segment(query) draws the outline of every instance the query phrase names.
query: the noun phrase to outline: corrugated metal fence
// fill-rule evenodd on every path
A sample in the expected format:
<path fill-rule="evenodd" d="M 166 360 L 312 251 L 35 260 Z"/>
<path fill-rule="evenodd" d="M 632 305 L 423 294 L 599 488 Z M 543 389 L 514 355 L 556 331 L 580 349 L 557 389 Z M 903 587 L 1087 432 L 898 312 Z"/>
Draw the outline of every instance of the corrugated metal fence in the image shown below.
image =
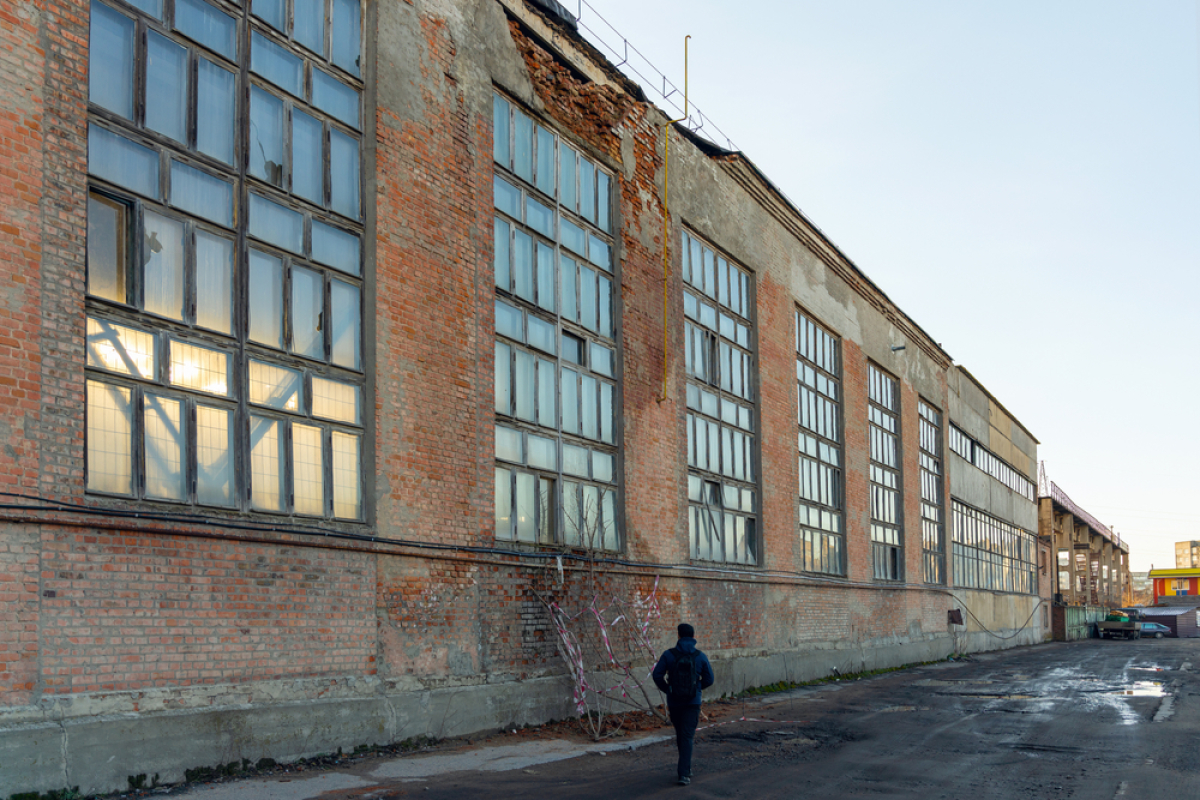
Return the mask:
<path fill-rule="evenodd" d="M 1107 613 L 1107 608 L 1096 606 L 1056 606 L 1052 608 L 1053 620 L 1053 635 L 1055 640 L 1064 641 L 1074 641 L 1082 639 L 1092 638 L 1095 634 L 1095 623 L 1103 621 Z"/>

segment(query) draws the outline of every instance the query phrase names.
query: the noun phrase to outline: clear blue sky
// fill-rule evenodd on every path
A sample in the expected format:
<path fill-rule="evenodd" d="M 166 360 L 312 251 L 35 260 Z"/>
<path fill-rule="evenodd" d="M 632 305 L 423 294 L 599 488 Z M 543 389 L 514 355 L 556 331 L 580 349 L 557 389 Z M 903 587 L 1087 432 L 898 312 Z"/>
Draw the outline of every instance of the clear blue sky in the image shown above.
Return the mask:
<path fill-rule="evenodd" d="M 863 0 L 732 3 L 707 0 L 588 0 L 580 21 L 613 45 L 619 41 L 597 12 L 675 83 L 683 87 L 683 36 L 691 34 L 691 100 L 902 308 L 991 390 L 1041 441 L 1039 453 L 1052 480 L 1131 543 L 1133 569 L 1173 566 L 1173 542 L 1200 538 L 1200 4 L 1195 0 L 994 0 L 990 2 Z M 580 0 L 562 0 L 573 14 Z M 650 76 L 636 55 L 630 64 Z"/>

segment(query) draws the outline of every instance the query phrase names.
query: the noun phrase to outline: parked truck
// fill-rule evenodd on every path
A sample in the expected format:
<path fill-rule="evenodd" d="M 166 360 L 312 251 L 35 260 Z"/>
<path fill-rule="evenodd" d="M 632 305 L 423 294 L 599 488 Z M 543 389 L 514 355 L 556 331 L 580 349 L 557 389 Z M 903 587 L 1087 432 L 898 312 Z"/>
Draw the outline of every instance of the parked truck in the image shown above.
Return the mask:
<path fill-rule="evenodd" d="M 1114 610 L 1107 615 L 1105 620 L 1097 623 L 1099 638 L 1117 638 L 1136 639 L 1140 638 L 1143 624 L 1143 615 L 1138 611 Z"/>

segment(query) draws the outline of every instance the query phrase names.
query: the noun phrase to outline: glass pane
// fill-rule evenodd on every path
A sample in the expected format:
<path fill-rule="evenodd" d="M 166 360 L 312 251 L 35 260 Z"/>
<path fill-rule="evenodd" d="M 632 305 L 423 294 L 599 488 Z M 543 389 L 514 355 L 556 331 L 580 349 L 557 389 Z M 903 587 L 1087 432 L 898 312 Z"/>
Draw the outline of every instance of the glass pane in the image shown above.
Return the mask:
<path fill-rule="evenodd" d="M 535 421 L 535 358 L 528 352 L 517 350 L 515 356 L 515 373 L 513 390 L 516 398 L 516 416 L 527 421 Z"/>
<path fill-rule="evenodd" d="M 298 97 L 303 97 L 303 67 L 302 60 L 268 39 L 257 33 L 252 33 L 251 70 L 272 83 Z"/>
<path fill-rule="evenodd" d="M 611 271 L 611 250 L 608 244 L 594 235 L 589 234 L 589 246 L 588 250 L 589 260 L 594 264 L 608 271 Z"/>
<path fill-rule="evenodd" d="M 563 481 L 562 505 L 564 529 L 564 543 L 578 545 L 582 540 L 582 523 L 580 518 L 579 497 L 579 484 L 569 481 Z"/>
<path fill-rule="evenodd" d="M 197 150 L 229 164 L 233 164 L 235 111 L 234 75 L 204 58 L 199 58 L 197 64 L 197 139 L 196 144 Z"/>
<path fill-rule="evenodd" d="M 355 129 L 360 128 L 359 109 L 359 92 L 319 69 L 314 69 L 312 73 L 313 80 L 312 91 L 312 99 L 313 105 Z"/>
<path fill-rule="evenodd" d="M 153 31 L 148 31 L 147 38 L 145 126 L 179 142 L 186 143 L 187 53 L 185 49 Z"/>
<path fill-rule="evenodd" d="M 249 392 L 250 402 L 286 411 L 297 412 L 302 411 L 302 374 L 298 371 L 254 360 L 248 362 Z"/>
<path fill-rule="evenodd" d="M 511 348 L 506 344 L 497 341 L 495 346 L 494 367 L 495 411 L 500 414 L 508 415 L 512 414 L 511 403 Z"/>
<path fill-rule="evenodd" d="M 323 418 L 358 425 L 360 421 L 360 390 L 357 386 L 314 376 L 312 380 L 313 415 Z"/>
<path fill-rule="evenodd" d="M 98 2 L 91 2 L 91 13 L 89 57 L 89 100 L 94 103 L 129 119 L 133 118 L 134 96 L 134 54 L 135 24 L 133 20 Z"/>
<path fill-rule="evenodd" d="M 333 363 L 355 370 L 361 369 L 360 345 L 361 331 L 360 291 L 357 287 L 336 279 L 331 281 L 331 336 L 332 342 L 331 355 Z"/>
<path fill-rule="evenodd" d="M 336 130 L 330 130 L 331 207 L 334 211 L 358 220 L 360 214 L 359 163 L 358 141 Z"/>
<path fill-rule="evenodd" d="M 580 215 L 595 223 L 595 178 L 596 170 L 594 165 L 585 158 L 580 158 Z"/>
<path fill-rule="evenodd" d="M 494 273 L 496 286 L 506 291 L 511 290 L 511 278 L 510 261 L 511 257 L 510 226 L 503 218 L 495 217 L 494 222 Z"/>
<path fill-rule="evenodd" d="M 495 161 L 506 168 L 510 166 L 509 110 L 510 106 L 506 100 L 498 95 L 493 95 L 493 156 Z"/>
<path fill-rule="evenodd" d="M 174 385 L 218 395 L 228 395 L 228 378 L 229 354 L 176 341 L 170 342 L 169 382 Z"/>
<path fill-rule="evenodd" d="M 597 225 L 604 231 L 610 231 L 610 222 L 609 218 L 610 202 L 610 179 L 608 175 L 599 171 L 597 173 Z"/>
<path fill-rule="evenodd" d="M 361 33 L 359 0 L 333 0 L 333 10 L 332 61 L 336 65 L 356 76 L 360 75 L 360 66 L 359 62 Z"/>
<path fill-rule="evenodd" d="M 264 198 L 251 192 L 249 199 L 249 233 L 262 240 L 296 253 L 301 253 L 303 244 L 303 218 L 299 213 Z"/>
<path fill-rule="evenodd" d="M 513 292 L 520 297 L 529 301 L 534 302 L 534 251 L 532 237 L 518 229 L 514 234 L 513 247 Z"/>
<path fill-rule="evenodd" d="M 159 165 L 159 155 L 153 150 L 142 146 L 98 126 L 89 125 L 88 168 L 89 173 L 130 189 L 143 195 L 156 199 L 160 198 Z"/>
<path fill-rule="evenodd" d="M 528 318 L 528 343 L 532 346 L 549 353 L 553 354 L 557 352 L 557 346 L 558 332 L 555 326 L 531 314 Z"/>
<path fill-rule="evenodd" d="M 503 302 L 497 300 L 495 307 L 496 332 L 519 341 L 524 341 L 523 326 L 523 315 L 521 311 Z"/>
<path fill-rule="evenodd" d="M 590 439 L 599 439 L 598 391 L 599 385 L 595 378 L 586 374 L 581 377 L 581 409 L 582 435 Z"/>
<path fill-rule="evenodd" d="M 563 454 L 563 472 L 569 474 L 581 477 L 587 477 L 589 473 L 589 451 L 585 448 L 564 443 L 562 448 Z"/>
<path fill-rule="evenodd" d="M 87 336 L 86 345 L 88 366 L 147 380 L 156 380 L 156 351 L 155 338 L 152 334 L 90 317 L 87 321 Z"/>
<path fill-rule="evenodd" d="M 548 207 L 530 196 L 526 196 L 525 219 L 527 225 L 548 238 L 554 238 L 554 212 Z"/>
<path fill-rule="evenodd" d="M 324 0 L 294 0 L 293 27 L 293 36 L 296 41 L 319 54 L 324 56 L 325 23 Z"/>
<path fill-rule="evenodd" d="M 561 376 L 562 428 L 567 433 L 579 434 L 578 387 L 578 374 L 572 370 L 562 369 Z"/>
<path fill-rule="evenodd" d="M 498 459 L 516 463 L 524 463 L 524 457 L 522 443 L 522 434 L 517 430 L 502 426 L 496 426 L 494 431 L 495 441 L 495 454 Z"/>
<path fill-rule="evenodd" d="M 181 222 L 146 211 L 144 225 L 145 229 L 142 258 L 144 263 L 144 305 L 146 311 L 176 320 L 183 320 L 184 282 L 184 253 L 183 249 L 184 227 Z"/>
<path fill-rule="evenodd" d="M 284 511 L 283 469 L 284 459 L 284 442 L 281 432 L 281 422 L 251 415 L 250 420 L 251 485 L 251 505 L 255 510 Z"/>
<path fill-rule="evenodd" d="M 320 516 L 324 514 L 323 450 L 321 429 L 311 426 L 295 424 L 292 427 L 293 451 L 293 490 L 294 508 L 297 513 Z"/>
<path fill-rule="evenodd" d="M 551 312 L 555 312 L 556 304 L 556 296 L 557 273 L 554 248 L 543 244 L 539 242 L 537 249 L 538 256 L 537 261 L 538 305 Z"/>
<path fill-rule="evenodd" d="M 520 198 L 520 193 L 518 189 L 508 182 L 497 176 L 493 181 L 493 201 L 496 208 L 517 219 L 521 219 Z"/>
<path fill-rule="evenodd" d="M 537 539 L 536 524 L 536 511 L 537 507 L 536 490 L 536 479 L 534 475 L 528 473 L 518 472 L 516 476 L 516 537 L 518 541 L 533 542 Z"/>
<path fill-rule="evenodd" d="M 312 258 L 317 262 L 331 266 L 353 275 L 360 275 L 360 240 L 358 236 L 313 219 L 312 224 Z"/>
<path fill-rule="evenodd" d="M 332 435 L 333 463 L 333 491 L 334 517 L 352 519 L 361 519 L 360 436 L 334 431 Z"/>
<path fill-rule="evenodd" d="M 162 19 L 162 0 L 127 0 L 129 4 L 151 15 L 160 20 Z"/>
<path fill-rule="evenodd" d="M 91 193 L 88 200 L 87 269 L 88 293 L 94 296 L 123 303 L 127 300 L 126 249 L 128 226 L 128 209 L 125 205 Z"/>
<path fill-rule="evenodd" d="M 249 296 L 255 299 L 249 306 L 249 339 L 279 349 L 283 348 L 283 275 L 281 259 L 254 250 L 249 250 Z"/>
<path fill-rule="evenodd" d="M 582 229 L 564 217 L 560 216 L 559 223 L 559 228 L 560 240 L 565 247 L 582 256 L 585 252 L 586 248 L 586 235 Z"/>
<path fill-rule="evenodd" d="M 596 272 L 590 268 L 580 265 L 580 323 L 589 330 L 597 331 L 597 291 Z"/>
<path fill-rule="evenodd" d="M 561 204 L 572 211 L 576 211 L 578 207 L 577 200 L 576 176 L 577 168 L 577 155 L 575 151 L 566 145 L 560 145 L 560 200 Z"/>
<path fill-rule="evenodd" d="M 183 459 L 184 437 L 182 428 L 181 401 L 146 393 L 144 415 L 144 448 L 146 496 L 151 498 L 181 501 L 185 499 Z"/>
<path fill-rule="evenodd" d="M 132 421 L 131 390 L 88 380 L 87 388 L 87 489 L 93 491 L 130 495 L 133 491 L 132 458 Z"/>
<path fill-rule="evenodd" d="M 197 501 L 203 505 L 226 506 L 233 505 L 232 463 L 233 452 L 229 411 L 197 405 L 196 409 L 197 431 Z"/>
<path fill-rule="evenodd" d="M 495 473 L 495 487 L 494 498 L 496 535 L 498 539 L 512 540 L 512 482 L 511 473 L 508 469 L 496 468 Z"/>
<path fill-rule="evenodd" d="M 226 227 L 232 226 L 233 208 L 233 192 L 231 184 L 202 171 L 176 161 L 171 161 L 171 205 Z"/>
<path fill-rule="evenodd" d="M 231 333 L 231 306 L 233 245 L 230 241 L 203 231 L 197 231 L 195 241 L 196 297 L 196 325 L 227 334 Z"/>
<path fill-rule="evenodd" d="M 519 176 L 527 181 L 532 182 L 533 133 L 533 124 L 531 118 L 519 111 L 514 111 L 514 172 Z"/>
<path fill-rule="evenodd" d="M 602 275 L 598 275 L 599 299 L 599 333 L 610 338 L 614 337 L 612 314 L 611 279 Z"/>
<path fill-rule="evenodd" d="M 251 174 L 279 187 L 283 186 L 283 122 L 284 112 L 283 101 L 268 92 L 252 86 L 250 104 L 249 149 L 249 170 Z"/>
<path fill-rule="evenodd" d="M 601 382 L 600 387 L 601 396 L 600 407 L 601 440 L 609 444 L 614 444 L 614 428 L 615 412 L 614 389 L 612 384 Z"/>
<path fill-rule="evenodd" d="M 253 0 L 252 5 L 253 13 L 281 32 L 285 31 L 285 0 Z"/>
<path fill-rule="evenodd" d="M 577 276 L 577 267 L 573 260 L 565 256 L 560 256 L 562 288 L 561 301 L 562 309 L 561 313 L 563 317 L 574 322 L 578 321 L 577 296 L 576 284 Z"/>
<path fill-rule="evenodd" d="M 538 424 L 544 427 L 553 428 L 557 427 L 557 396 L 555 380 L 556 374 L 556 368 L 555 363 L 539 358 L 537 379 L 538 385 Z"/>
<path fill-rule="evenodd" d="M 176 0 L 175 11 L 175 29 L 231 60 L 236 60 L 236 36 L 235 23 L 233 18 L 202 0 Z"/>
<path fill-rule="evenodd" d="M 530 466 L 543 469 L 556 470 L 558 461 L 557 456 L 557 442 L 553 439 L 529 435 L 527 438 L 528 462 Z"/>
<path fill-rule="evenodd" d="M 537 186 L 539 190 L 553 197 L 555 193 L 555 137 L 550 131 L 538 126 L 537 131 Z"/>
<path fill-rule="evenodd" d="M 323 126 L 319 121 L 295 108 L 292 113 L 292 189 L 294 193 L 317 204 L 324 204 L 323 180 Z"/>
<path fill-rule="evenodd" d="M 292 351 L 305 356 L 320 359 L 324 359 L 324 342 L 322 322 L 323 302 L 323 283 L 321 274 L 311 270 L 293 267 L 291 274 L 291 297 Z"/>

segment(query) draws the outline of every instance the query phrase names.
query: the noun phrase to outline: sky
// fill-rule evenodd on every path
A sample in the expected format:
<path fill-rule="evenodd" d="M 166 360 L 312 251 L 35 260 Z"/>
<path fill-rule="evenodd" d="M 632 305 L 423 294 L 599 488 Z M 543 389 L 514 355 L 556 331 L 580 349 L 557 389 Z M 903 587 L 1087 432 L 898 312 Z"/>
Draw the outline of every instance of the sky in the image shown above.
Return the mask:
<path fill-rule="evenodd" d="M 1174 541 L 1200 540 L 1200 105 L 1200 0 L 983 0 L 975 2 L 923 0 L 795 0 L 741 4 L 700 0 L 561 0 L 593 43 L 627 53 L 642 85 L 662 89 L 662 77 L 683 88 L 683 36 L 690 35 L 689 98 L 708 120 L 702 133 L 744 152 L 849 257 L 960 364 L 966 367 L 1036 436 L 1048 478 L 1130 544 L 1132 569 L 1174 567 Z"/>

